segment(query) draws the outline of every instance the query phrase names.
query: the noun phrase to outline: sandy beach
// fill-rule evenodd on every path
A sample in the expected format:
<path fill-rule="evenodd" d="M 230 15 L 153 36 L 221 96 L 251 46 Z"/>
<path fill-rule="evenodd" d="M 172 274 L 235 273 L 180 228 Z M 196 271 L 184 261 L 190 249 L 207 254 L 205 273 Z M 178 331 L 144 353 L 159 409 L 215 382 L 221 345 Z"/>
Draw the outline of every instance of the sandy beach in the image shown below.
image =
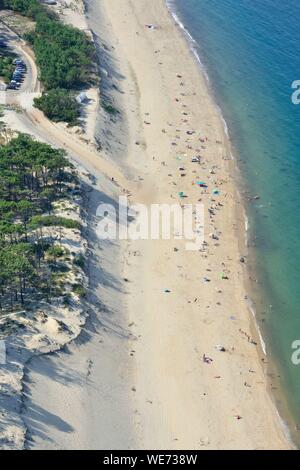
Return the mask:
<path fill-rule="evenodd" d="M 220 114 L 186 39 L 162 0 L 86 0 L 86 18 L 97 47 L 102 78 L 101 86 L 105 96 L 120 111 L 112 123 L 102 110 L 98 109 L 95 134 L 103 149 L 99 154 L 91 145 L 79 143 L 57 125 L 50 125 L 38 111 L 29 110 L 17 119 L 27 129 L 39 129 L 40 138 L 56 145 L 63 143 L 70 156 L 96 177 L 95 187 L 86 196 L 85 209 L 89 215 L 88 227 L 90 288 L 87 303 L 89 317 L 80 336 L 62 351 L 49 357 L 34 358 L 27 366 L 25 398 L 22 416 L 27 430 L 26 447 L 32 449 L 285 449 L 292 448 L 267 387 L 266 362 L 254 321 L 247 303 L 247 265 L 240 260 L 247 257 L 244 211 L 238 193 L 235 163 L 231 156 L 231 149 Z M 160 240 L 103 242 L 96 238 L 96 210 L 100 202 L 116 203 L 118 196 L 128 190 L 131 203 L 158 204 L 180 202 L 178 192 L 186 194 L 185 203 L 203 203 L 205 210 L 205 248 L 200 251 L 186 251 L 184 241 Z M 202 155 L 201 164 L 191 162 L 195 155 Z M 207 182 L 207 190 L 194 183 L 199 180 Z M 71 21 L 81 23 L 74 14 Z M 218 195 L 211 192 L 218 187 Z"/>

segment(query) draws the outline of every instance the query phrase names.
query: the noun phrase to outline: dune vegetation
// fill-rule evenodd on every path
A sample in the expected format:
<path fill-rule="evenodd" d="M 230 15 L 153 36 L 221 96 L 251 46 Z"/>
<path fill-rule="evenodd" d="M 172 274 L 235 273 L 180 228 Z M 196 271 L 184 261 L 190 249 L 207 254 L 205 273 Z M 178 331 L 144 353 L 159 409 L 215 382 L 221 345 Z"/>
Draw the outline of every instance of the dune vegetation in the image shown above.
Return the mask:
<path fill-rule="evenodd" d="M 5 83 L 9 83 L 13 75 L 13 73 L 15 69 L 15 67 L 13 63 L 13 56 L 5 54 L 0 50 L 0 77 L 2 77 L 3 78 Z"/>
<path fill-rule="evenodd" d="M 70 93 L 70 90 L 76 90 L 85 85 L 91 80 L 92 63 L 94 54 L 94 47 L 84 32 L 72 26 L 63 24 L 51 10 L 36 0 L 2 0 L 2 7 L 15 11 L 34 20 L 35 28 L 23 36 L 32 45 L 39 71 L 40 79 L 44 88 L 43 99 L 35 101 L 35 105 L 44 112 L 46 116 L 55 121 L 64 121 L 75 125 L 81 111 L 75 100 L 75 93 Z M 55 102 L 55 112 L 52 111 L 53 102 Z"/>
<path fill-rule="evenodd" d="M 62 262 L 58 265 L 57 260 L 68 255 L 59 244 L 56 238 L 52 236 L 47 227 L 56 227 L 59 233 L 65 228 L 70 229 L 80 230 L 81 226 L 78 221 L 55 215 L 54 206 L 57 201 L 70 199 L 72 191 L 78 188 L 77 176 L 71 164 L 67 159 L 63 150 L 55 149 L 46 144 L 37 142 L 27 135 L 20 134 L 5 145 L 0 146 L 0 309 L 12 308 L 17 305 L 23 305 L 29 300 L 44 298 L 49 302 L 53 296 L 62 295 L 56 282 L 61 270 L 69 269 Z"/>

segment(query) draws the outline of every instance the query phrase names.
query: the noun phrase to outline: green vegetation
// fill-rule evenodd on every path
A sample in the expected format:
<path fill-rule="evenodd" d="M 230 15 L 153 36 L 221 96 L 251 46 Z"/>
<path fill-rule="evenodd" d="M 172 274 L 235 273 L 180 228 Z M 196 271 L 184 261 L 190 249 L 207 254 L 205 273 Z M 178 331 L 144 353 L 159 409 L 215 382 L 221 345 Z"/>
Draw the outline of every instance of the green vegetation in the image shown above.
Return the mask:
<path fill-rule="evenodd" d="M 81 31 L 71 26 L 64 25 L 55 19 L 49 18 L 45 15 L 41 15 L 37 19 L 35 31 L 26 36 L 28 40 L 32 43 L 38 65 L 40 69 L 40 77 L 47 90 L 55 88 L 64 88 L 71 89 L 88 82 L 91 69 L 91 60 L 93 53 L 93 48 L 87 39 L 86 35 Z"/>
<path fill-rule="evenodd" d="M 86 296 L 86 291 L 84 287 L 80 284 L 73 284 L 73 286 L 72 291 L 77 295 L 82 298 Z"/>
<path fill-rule="evenodd" d="M 38 15 L 45 13 L 46 10 L 44 6 L 40 4 L 37 0 L 2 0 L 0 4 L 0 8 L 1 7 L 15 11 L 23 15 L 31 18 L 36 19 Z"/>
<path fill-rule="evenodd" d="M 77 102 L 73 94 L 67 90 L 59 89 L 53 89 L 48 92 L 43 94 L 40 98 L 35 98 L 34 101 L 35 106 L 44 112 L 46 116 L 50 119 L 55 122 L 63 121 L 68 122 L 71 126 L 77 123 L 80 110 L 80 106 Z"/>
<path fill-rule="evenodd" d="M 115 116 L 120 112 L 110 103 L 108 103 L 104 101 L 102 104 L 103 109 L 108 113 L 113 116 Z"/>
<path fill-rule="evenodd" d="M 80 230 L 81 228 L 81 224 L 77 221 L 74 220 L 61 217 L 53 216 L 47 216 L 45 215 L 41 216 L 37 215 L 39 216 L 33 216 L 31 219 L 31 228 L 38 228 L 45 227 L 58 226 L 63 227 L 69 229 L 73 229 Z"/>
<path fill-rule="evenodd" d="M 85 257 L 84 259 L 83 255 L 80 255 L 74 259 L 74 265 L 79 267 L 83 269 L 84 269 L 85 265 Z"/>
<path fill-rule="evenodd" d="M 51 246 L 47 251 L 47 255 L 51 257 L 56 261 L 57 258 L 61 258 L 64 254 L 64 250 L 59 246 L 55 245 L 56 246 Z"/>
<path fill-rule="evenodd" d="M 59 290 L 56 286 L 55 279 L 56 271 L 68 271 L 58 264 L 66 253 L 55 241 L 44 228 L 54 226 L 60 230 L 64 227 L 75 229 L 80 229 L 80 222 L 53 215 L 53 205 L 55 201 L 69 197 L 70 183 L 77 184 L 77 176 L 72 174 L 72 166 L 65 156 L 65 152 L 35 141 L 28 136 L 22 134 L 0 147 L 0 309 L 20 304 L 24 304 L 28 299 L 32 300 L 43 297 L 50 301 L 53 296 L 58 295 Z"/>
<path fill-rule="evenodd" d="M 58 121 L 65 121 L 75 125 L 79 116 L 80 107 L 73 98 L 66 90 L 75 89 L 89 82 L 91 74 L 92 61 L 94 53 L 94 47 L 83 32 L 76 28 L 61 23 L 49 9 L 35 0 L 3 0 L 4 6 L 35 20 L 36 25 L 34 30 L 26 34 L 25 38 L 32 44 L 40 74 L 40 78 L 46 90 L 45 94 L 40 99 L 35 101 L 35 105 L 40 109 L 51 119 Z"/>
<path fill-rule="evenodd" d="M 12 78 L 15 67 L 13 63 L 13 57 L 9 55 L 4 55 L 1 51 L 0 53 L 0 76 L 4 78 L 5 83 L 9 83 Z"/>

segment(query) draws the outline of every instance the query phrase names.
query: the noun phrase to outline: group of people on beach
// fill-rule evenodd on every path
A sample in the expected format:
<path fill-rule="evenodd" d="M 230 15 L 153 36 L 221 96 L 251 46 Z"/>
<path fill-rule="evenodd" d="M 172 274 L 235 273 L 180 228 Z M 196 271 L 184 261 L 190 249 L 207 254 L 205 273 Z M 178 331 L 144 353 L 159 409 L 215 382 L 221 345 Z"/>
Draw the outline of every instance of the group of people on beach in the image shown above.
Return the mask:
<path fill-rule="evenodd" d="M 211 232 L 209 236 L 215 247 L 219 246 L 222 233 L 217 226 L 218 212 L 221 211 L 226 203 L 226 199 L 232 197 L 223 189 L 228 181 L 226 178 L 218 177 L 218 172 L 221 168 L 218 162 L 210 165 L 209 161 L 210 159 L 205 156 L 210 144 L 210 137 L 204 133 L 194 129 L 191 124 L 189 107 L 185 102 L 185 98 L 192 95 L 186 89 L 183 74 L 177 73 L 179 92 L 174 98 L 175 105 L 181 106 L 181 118 L 180 123 L 176 124 L 171 122 L 167 122 L 165 127 L 161 129 L 162 134 L 170 140 L 171 150 L 179 164 L 178 169 L 178 175 L 175 180 L 173 173 L 168 173 L 168 177 L 172 177 L 172 186 L 177 187 L 183 185 L 186 189 L 187 185 L 185 181 L 188 175 L 192 173 L 193 178 L 190 184 L 191 194 L 189 194 L 181 188 L 177 195 L 173 191 L 169 196 L 173 199 L 177 198 L 187 200 L 190 198 L 196 198 L 197 202 L 201 202 L 206 204 Z M 227 263 L 224 261 L 220 263 L 220 279 L 225 282 L 230 280 L 230 271 L 227 267 Z M 209 254 L 209 244 L 206 240 L 200 250 L 202 258 L 208 259 Z M 207 365 L 213 365 L 214 359 L 204 352 L 202 358 L 202 362 Z M 252 338 L 245 332 L 240 331 L 247 339 L 249 343 L 256 345 Z M 227 353 L 227 348 L 219 345 L 214 348 L 220 352 Z M 243 385 L 248 388 L 252 388 L 249 382 L 245 380 Z M 169 167 L 165 160 L 160 162 L 163 167 Z M 219 146 L 223 143 L 219 138 L 214 143 Z M 206 276 L 203 279 L 206 283 L 212 280 Z M 240 421 L 243 417 L 238 414 L 234 417 Z M 144 120 L 145 125 L 152 125 L 149 120 Z M 220 155 L 220 159 L 228 160 L 228 157 Z M 179 252 L 178 246 L 173 251 Z M 220 374 L 214 378 L 221 378 Z M 222 289 L 217 292 L 222 294 Z M 154 155 L 153 160 L 158 159 Z M 195 190 L 199 193 L 195 195 Z M 188 164 L 193 163 L 192 167 Z M 216 304 L 221 305 L 220 301 Z M 232 354 L 235 348 L 232 348 Z"/>

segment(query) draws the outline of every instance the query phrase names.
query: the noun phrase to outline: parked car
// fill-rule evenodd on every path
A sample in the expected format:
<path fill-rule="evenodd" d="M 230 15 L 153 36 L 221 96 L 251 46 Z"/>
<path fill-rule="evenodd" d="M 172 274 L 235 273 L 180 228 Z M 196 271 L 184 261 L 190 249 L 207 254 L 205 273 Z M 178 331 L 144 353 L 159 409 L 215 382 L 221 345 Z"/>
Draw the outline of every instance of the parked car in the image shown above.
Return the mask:
<path fill-rule="evenodd" d="M 20 71 L 16 71 L 12 74 L 14 75 L 18 75 L 23 76 L 24 74 L 24 73 Z"/>

